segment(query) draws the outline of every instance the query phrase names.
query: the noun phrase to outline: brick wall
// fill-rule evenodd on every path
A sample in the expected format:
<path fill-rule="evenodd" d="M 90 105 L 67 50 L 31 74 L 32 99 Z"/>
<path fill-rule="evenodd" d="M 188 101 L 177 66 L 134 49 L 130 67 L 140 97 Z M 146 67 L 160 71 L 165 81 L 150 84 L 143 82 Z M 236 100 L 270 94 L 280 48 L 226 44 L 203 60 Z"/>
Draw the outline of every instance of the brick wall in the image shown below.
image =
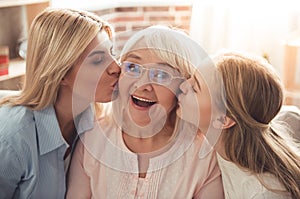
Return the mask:
<path fill-rule="evenodd" d="M 96 14 L 100 16 L 104 19 L 111 23 L 115 29 L 116 35 L 124 35 L 118 37 L 117 45 L 118 44 L 116 49 L 120 50 L 128 38 L 125 34 L 126 32 L 133 31 L 141 29 L 148 27 L 152 25 L 165 25 L 175 27 L 181 29 L 189 34 L 190 28 L 190 22 L 192 9 L 192 5 L 164 5 L 160 6 L 146 6 L 124 7 L 118 7 L 92 11 Z"/>

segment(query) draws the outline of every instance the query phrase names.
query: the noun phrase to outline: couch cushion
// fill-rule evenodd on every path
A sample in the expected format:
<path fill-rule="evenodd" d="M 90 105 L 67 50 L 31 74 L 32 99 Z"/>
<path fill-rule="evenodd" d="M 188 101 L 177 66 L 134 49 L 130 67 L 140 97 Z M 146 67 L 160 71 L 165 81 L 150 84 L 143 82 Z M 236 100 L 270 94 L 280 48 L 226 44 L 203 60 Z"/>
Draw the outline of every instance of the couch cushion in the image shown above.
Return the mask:
<path fill-rule="evenodd" d="M 18 93 L 19 92 L 21 91 L 11 90 L 0 90 L 0 98 L 10 95 L 13 95 Z"/>
<path fill-rule="evenodd" d="M 294 134 L 293 136 L 299 141 L 300 141 L 300 110 L 298 107 L 290 105 L 284 105 L 281 110 L 276 117 L 275 121 L 276 120 L 279 121 L 283 121 L 287 123 L 290 127 Z"/>

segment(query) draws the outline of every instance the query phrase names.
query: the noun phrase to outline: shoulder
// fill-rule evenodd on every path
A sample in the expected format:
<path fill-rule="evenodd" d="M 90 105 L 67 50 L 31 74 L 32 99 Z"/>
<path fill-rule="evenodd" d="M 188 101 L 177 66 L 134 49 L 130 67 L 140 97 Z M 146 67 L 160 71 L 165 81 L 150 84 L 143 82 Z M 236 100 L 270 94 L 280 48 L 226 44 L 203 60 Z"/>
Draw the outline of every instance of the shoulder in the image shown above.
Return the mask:
<path fill-rule="evenodd" d="M 240 185 L 241 194 L 243 198 L 248 197 L 252 199 L 262 199 L 266 198 L 279 199 L 291 199 L 290 195 L 276 177 L 270 174 L 266 173 L 263 174 L 258 176 L 249 174 L 249 176 L 240 176 L 245 178 L 245 180 L 243 181 L 239 181 Z"/>
<path fill-rule="evenodd" d="M 220 170 L 218 166 L 216 152 L 214 148 L 204 135 L 198 132 L 194 137 L 190 147 L 188 149 L 183 155 L 183 157 L 185 160 L 186 164 L 190 164 L 195 175 L 199 175 L 208 177 L 209 179 L 211 175 L 216 176 L 220 175 Z"/>
<path fill-rule="evenodd" d="M 222 179 L 224 187 L 225 192 L 229 198 L 248 198 L 254 199 L 272 198 L 277 199 L 290 198 L 286 195 L 276 193 L 267 189 L 264 185 L 268 186 L 271 189 L 281 191 L 285 190 L 276 177 L 268 173 L 264 173 L 258 176 L 238 166 L 234 163 L 224 159 L 219 155 L 217 155 L 218 159 L 218 163 L 221 169 L 222 175 Z"/>
<path fill-rule="evenodd" d="M 278 114 L 275 118 L 274 121 L 281 124 L 286 125 L 290 128 L 289 129 L 295 134 L 293 135 L 296 139 L 300 140 L 300 133 L 299 135 L 300 129 L 300 110 L 299 108 L 295 106 L 290 106 L 286 105 L 282 107 L 282 108 Z"/>
<path fill-rule="evenodd" d="M 82 150 L 84 151 L 83 155 L 89 154 L 93 154 L 93 156 L 97 156 L 102 154 L 102 153 L 105 148 L 106 147 L 110 146 L 111 143 L 115 143 L 117 139 L 119 136 L 120 131 L 114 123 L 110 121 L 106 120 L 106 118 L 101 118 L 93 122 L 94 123 L 93 128 L 87 131 L 83 134 L 80 137 L 80 141 L 82 146 Z"/>
<path fill-rule="evenodd" d="M 179 141 L 180 145 L 189 146 L 187 151 L 187 155 L 188 153 L 190 157 L 194 157 L 197 161 L 205 162 L 203 161 L 212 161 L 216 163 L 216 153 L 214 147 L 215 141 L 211 139 L 211 135 L 208 139 L 203 133 L 200 132 L 196 126 L 190 123 L 183 121 L 181 130 L 180 128 L 179 130 L 179 134 L 176 139 L 180 139 L 183 141 Z"/>
<path fill-rule="evenodd" d="M 5 106 L 0 107 L 0 121 L 1 125 L 0 130 L 0 136 L 7 131 L 18 131 L 22 129 L 27 125 L 33 122 L 34 120 L 33 111 L 32 111 L 27 108 L 23 106 L 9 106 L 5 105 Z"/>
<path fill-rule="evenodd" d="M 3 147 L 5 146 L 15 150 L 17 154 L 25 152 L 25 148 L 27 148 L 36 145 L 31 142 L 36 140 L 34 120 L 33 113 L 32 111 L 22 106 L 17 106 L 13 107 L 9 106 L 2 106 L 0 109 L 0 124 L 1 122 L 0 131 L 0 142 Z"/>
<path fill-rule="evenodd" d="M 217 162 L 217 157 L 215 147 L 215 140 L 210 137 L 205 136 L 204 134 L 198 131 L 196 137 L 195 135 L 194 145 L 196 146 L 198 154 L 199 159 L 204 160 L 208 160 L 212 161 Z"/>
<path fill-rule="evenodd" d="M 226 160 L 218 154 L 217 153 L 218 164 L 220 167 L 222 175 L 222 179 L 224 190 L 224 192 L 228 198 L 243 198 L 244 194 L 248 191 L 244 189 L 248 186 L 247 189 L 249 189 L 250 193 L 244 198 L 252 198 L 254 194 L 259 193 L 261 193 L 262 189 L 262 188 L 255 177 L 250 173 L 246 171 L 245 171 L 232 162 Z"/>
<path fill-rule="evenodd" d="M 84 133 L 81 137 L 85 142 L 96 143 L 100 140 L 105 139 L 115 140 L 118 136 L 117 132 L 121 133 L 120 132 L 120 127 L 118 127 L 118 125 L 111 120 L 106 117 L 102 117 L 94 121 L 93 128 L 90 129 Z"/>

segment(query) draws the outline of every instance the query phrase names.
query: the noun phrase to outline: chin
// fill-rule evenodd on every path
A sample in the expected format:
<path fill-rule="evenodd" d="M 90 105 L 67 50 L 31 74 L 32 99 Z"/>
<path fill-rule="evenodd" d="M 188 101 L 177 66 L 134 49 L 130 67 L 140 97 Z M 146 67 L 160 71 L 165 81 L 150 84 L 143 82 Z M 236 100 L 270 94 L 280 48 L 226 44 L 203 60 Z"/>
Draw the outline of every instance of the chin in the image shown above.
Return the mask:
<path fill-rule="evenodd" d="M 117 93 L 119 92 L 110 92 L 109 94 L 105 94 L 105 95 L 102 93 L 96 94 L 95 97 L 95 102 L 104 103 L 111 102 L 111 101 L 116 99 L 118 95 Z"/>
<path fill-rule="evenodd" d="M 134 119 L 133 118 L 134 123 L 142 127 L 143 127 L 148 125 L 152 122 L 148 120 L 149 121 L 138 121 Z"/>
<path fill-rule="evenodd" d="M 111 96 L 107 97 L 100 96 L 102 97 L 95 98 L 95 102 L 100 103 L 106 103 L 111 101 Z"/>

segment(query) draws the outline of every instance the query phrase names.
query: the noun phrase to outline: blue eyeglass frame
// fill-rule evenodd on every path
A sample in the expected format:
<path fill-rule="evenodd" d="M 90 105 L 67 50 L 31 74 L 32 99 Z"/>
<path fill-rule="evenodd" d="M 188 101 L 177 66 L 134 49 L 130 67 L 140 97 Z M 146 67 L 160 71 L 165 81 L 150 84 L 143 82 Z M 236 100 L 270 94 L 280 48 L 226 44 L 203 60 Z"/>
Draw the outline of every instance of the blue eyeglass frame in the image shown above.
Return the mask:
<path fill-rule="evenodd" d="M 137 78 L 141 77 L 143 73 L 145 70 L 149 71 L 149 78 L 151 81 L 152 82 L 159 83 L 165 85 L 170 84 L 170 82 L 174 79 L 185 79 L 184 77 L 180 76 L 175 76 L 172 74 L 162 69 L 154 68 L 147 68 L 140 64 L 138 64 L 133 62 L 125 61 L 121 64 L 121 67 L 124 72 L 124 74 L 130 77 Z M 157 77 L 157 75 L 163 75 L 167 75 L 167 79 L 163 81 L 163 77 Z M 130 71 L 129 67 L 127 67 L 131 65 L 134 65 L 134 70 L 138 70 L 136 71 Z"/>

